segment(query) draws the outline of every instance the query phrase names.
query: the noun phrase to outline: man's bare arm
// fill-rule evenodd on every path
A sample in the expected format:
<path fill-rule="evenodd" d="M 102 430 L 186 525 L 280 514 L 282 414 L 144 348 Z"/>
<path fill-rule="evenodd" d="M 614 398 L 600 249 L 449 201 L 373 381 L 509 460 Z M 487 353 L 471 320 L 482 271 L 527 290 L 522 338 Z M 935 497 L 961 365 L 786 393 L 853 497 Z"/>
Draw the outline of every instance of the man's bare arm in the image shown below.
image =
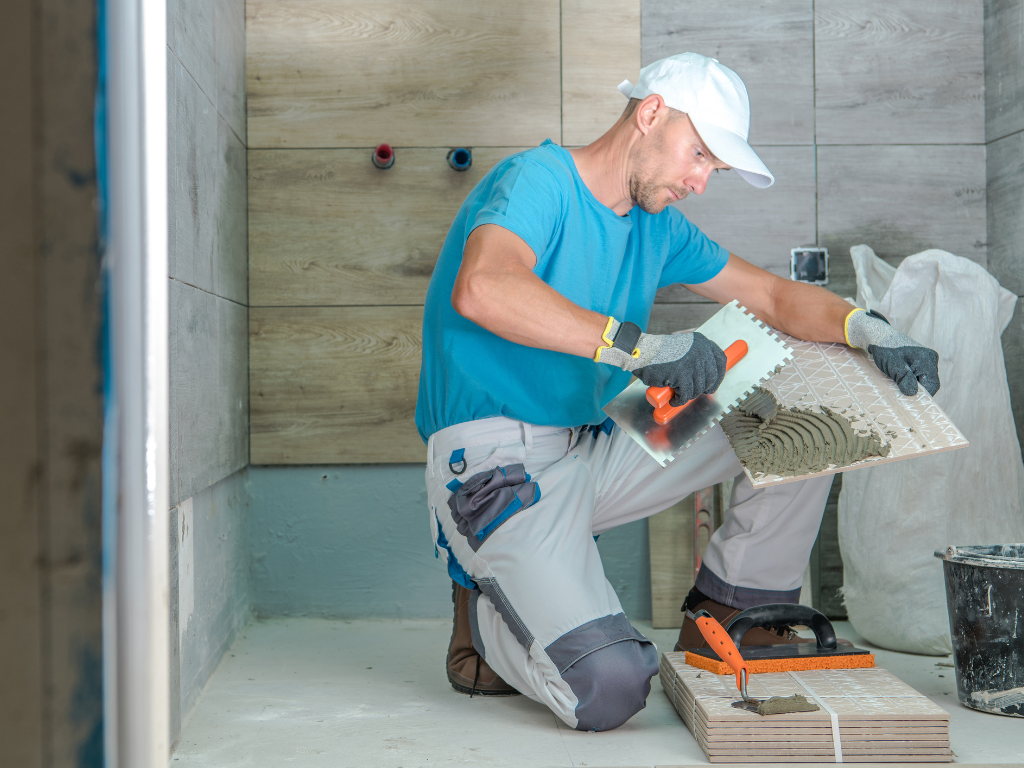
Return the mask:
<path fill-rule="evenodd" d="M 525 241 L 507 229 L 493 224 L 485 224 L 476 228 L 467 239 L 461 267 L 455 281 L 451 299 L 456 312 L 500 337 L 522 345 L 592 358 L 598 346 L 603 344 L 601 337 L 608 321 L 607 317 L 580 307 L 557 292 L 533 273 L 537 258 Z"/>
<path fill-rule="evenodd" d="M 853 307 L 846 301 L 821 287 L 782 278 L 753 265 L 734 254 L 730 254 L 729 261 L 719 274 L 704 283 L 686 286 L 694 292 L 723 304 L 735 299 L 772 327 L 798 338 L 810 341 L 845 343 L 845 321 Z"/>

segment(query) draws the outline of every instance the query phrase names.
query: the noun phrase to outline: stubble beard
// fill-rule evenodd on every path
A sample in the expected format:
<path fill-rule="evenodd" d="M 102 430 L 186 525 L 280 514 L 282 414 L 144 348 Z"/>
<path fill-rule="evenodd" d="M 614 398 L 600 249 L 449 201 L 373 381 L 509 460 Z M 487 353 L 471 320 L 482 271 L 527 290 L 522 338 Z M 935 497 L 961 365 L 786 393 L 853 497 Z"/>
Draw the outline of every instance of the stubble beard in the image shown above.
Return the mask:
<path fill-rule="evenodd" d="M 656 175 L 649 172 L 649 154 L 645 153 L 639 159 L 640 161 L 629 179 L 629 192 L 633 203 L 649 214 L 657 214 L 663 211 L 671 201 L 665 201 L 664 193 L 669 187 L 658 183 L 654 180 Z M 671 190 L 681 199 L 685 198 L 687 190 L 681 193 Z"/>

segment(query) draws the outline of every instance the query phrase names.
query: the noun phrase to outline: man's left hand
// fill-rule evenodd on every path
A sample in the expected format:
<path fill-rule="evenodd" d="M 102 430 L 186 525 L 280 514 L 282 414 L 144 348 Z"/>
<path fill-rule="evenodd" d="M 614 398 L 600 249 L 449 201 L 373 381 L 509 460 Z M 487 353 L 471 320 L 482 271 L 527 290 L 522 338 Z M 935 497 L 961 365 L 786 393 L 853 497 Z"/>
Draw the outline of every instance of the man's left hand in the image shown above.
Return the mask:
<path fill-rule="evenodd" d="M 846 339 L 850 346 L 866 349 L 872 357 L 877 367 L 897 383 L 902 394 L 912 396 L 917 393 L 918 381 L 933 397 L 940 388 L 937 352 L 920 344 L 891 326 L 883 316 L 873 310 L 868 312 L 857 308 L 846 319 Z"/>

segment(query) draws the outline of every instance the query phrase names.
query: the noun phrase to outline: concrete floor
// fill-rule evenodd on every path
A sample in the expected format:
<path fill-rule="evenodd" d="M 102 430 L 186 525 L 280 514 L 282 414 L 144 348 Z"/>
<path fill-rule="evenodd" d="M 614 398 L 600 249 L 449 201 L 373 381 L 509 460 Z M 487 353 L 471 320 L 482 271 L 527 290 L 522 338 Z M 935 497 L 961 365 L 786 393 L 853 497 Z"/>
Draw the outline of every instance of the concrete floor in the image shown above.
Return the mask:
<path fill-rule="evenodd" d="M 618 730 L 604 733 L 579 733 L 568 728 L 543 707 L 521 696 L 500 699 L 463 696 L 452 691 L 445 678 L 443 660 L 450 632 L 450 620 L 336 621 L 313 619 L 274 619 L 253 622 L 217 668 L 184 728 L 170 765 L 231 767 L 326 766 L 382 766 L 389 768 L 441 765 L 506 766 L 658 766 L 707 764 L 705 757 L 669 703 L 655 676 L 647 708 Z M 958 764 L 1021 764 L 1024 760 L 1024 724 L 1019 719 L 985 714 L 962 707 L 956 699 L 954 673 L 948 659 L 907 655 L 878 650 L 876 661 L 950 712 L 951 740 Z M 636 625 L 664 650 L 673 647 L 677 631 L 652 629 L 639 621 Z M 869 648 L 848 623 L 836 623 L 837 634 Z"/>

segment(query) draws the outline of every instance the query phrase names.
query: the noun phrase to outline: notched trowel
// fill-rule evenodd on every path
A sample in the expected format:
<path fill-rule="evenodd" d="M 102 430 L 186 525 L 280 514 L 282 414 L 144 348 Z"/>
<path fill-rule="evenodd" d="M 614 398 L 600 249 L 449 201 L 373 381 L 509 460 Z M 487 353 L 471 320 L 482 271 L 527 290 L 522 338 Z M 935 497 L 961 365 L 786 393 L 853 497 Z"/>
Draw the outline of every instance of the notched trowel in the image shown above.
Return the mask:
<path fill-rule="evenodd" d="M 793 352 L 765 325 L 733 300 L 697 329 L 701 333 L 724 349 L 741 349 L 740 341 L 746 344 L 745 354 L 729 356 L 730 367 L 717 391 L 710 395 L 702 395 L 678 409 L 667 409 L 672 415 L 665 421 L 665 397 L 662 388 L 649 388 L 639 380 L 635 380 L 603 408 L 604 412 L 652 456 L 663 468 L 679 452 L 693 443 L 710 429 L 756 386 L 775 373 L 776 368 L 792 358 Z M 656 419 L 656 407 L 661 409 Z"/>

